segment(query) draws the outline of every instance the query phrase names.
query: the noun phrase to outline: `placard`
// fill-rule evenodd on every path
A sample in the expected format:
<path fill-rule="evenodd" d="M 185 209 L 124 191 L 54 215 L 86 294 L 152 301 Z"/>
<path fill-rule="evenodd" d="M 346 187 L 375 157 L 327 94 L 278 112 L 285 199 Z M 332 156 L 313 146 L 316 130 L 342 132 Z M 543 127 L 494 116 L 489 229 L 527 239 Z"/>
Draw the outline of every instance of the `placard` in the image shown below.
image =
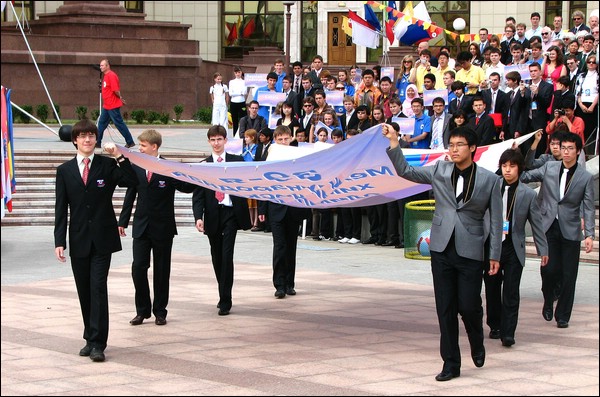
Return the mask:
<path fill-rule="evenodd" d="M 394 67 L 382 67 L 381 70 L 381 74 L 380 79 L 385 76 L 389 77 L 393 83 L 395 79 L 394 76 Z"/>
<path fill-rule="evenodd" d="M 414 135 L 415 120 L 414 118 L 410 118 L 392 117 L 392 122 L 397 122 L 400 127 L 400 134 L 403 135 Z"/>
<path fill-rule="evenodd" d="M 506 76 L 507 73 L 511 71 L 516 71 L 520 74 L 521 78 L 521 80 L 530 80 L 531 78 L 529 69 L 529 65 L 525 64 L 516 64 L 518 65 L 504 66 L 504 72 L 503 76 Z"/>
<path fill-rule="evenodd" d="M 448 105 L 448 90 L 446 89 L 443 89 L 439 90 L 424 90 L 423 92 L 423 96 L 424 106 L 429 106 L 433 105 L 433 100 L 438 97 L 440 97 L 444 99 L 445 103 L 445 105 Z"/>
<path fill-rule="evenodd" d="M 279 102 L 283 102 L 287 99 L 285 93 L 276 92 L 272 91 L 259 91 L 257 96 L 257 100 L 260 106 L 266 106 L 275 107 Z"/>
<path fill-rule="evenodd" d="M 245 86 L 248 87 L 259 87 L 266 86 L 267 84 L 267 73 L 246 73 L 244 77 Z"/>
<path fill-rule="evenodd" d="M 345 91 L 336 90 L 335 91 L 331 91 L 326 93 L 326 101 L 329 105 L 334 106 L 343 106 L 343 100 L 345 95 Z"/>
<path fill-rule="evenodd" d="M 280 115 L 272 114 L 271 113 L 268 124 L 268 128 L 273 129 L 275 129 L 277 126 L 277 121 L 282 118 L 281 117 Z"/>

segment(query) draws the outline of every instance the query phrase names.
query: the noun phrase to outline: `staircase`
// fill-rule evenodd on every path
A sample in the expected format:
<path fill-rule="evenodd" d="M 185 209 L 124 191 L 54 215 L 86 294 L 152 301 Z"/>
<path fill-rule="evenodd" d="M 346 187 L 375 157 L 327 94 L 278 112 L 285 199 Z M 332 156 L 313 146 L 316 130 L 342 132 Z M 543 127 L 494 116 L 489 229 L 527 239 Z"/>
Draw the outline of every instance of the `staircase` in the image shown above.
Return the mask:
<path fill-rule="evenodd" d="M 55 187 L 56 167 L 75 156 L 73 151 L 55 151 L 51 152 L 35 151 L 21 151 L 15 154 L 15 175 L 17 183 L 17 190 L 13 197 L 13 210 L 2 219 L 2 226 L 54 226 Z M 177 226 L 194 226 L 191 200 L 192 194 L 176 192 L 175 197 L 175 213 Z M 178 153 L 160 152 L 164 157 L 170 160 L 188 163 L 194 163 L 203 160 L 207 154 L 200 153 Z M 113 199 L 116 214 L 119 215 L 121 210 L 126 188 L 117 187 L 114 194 Z"/>

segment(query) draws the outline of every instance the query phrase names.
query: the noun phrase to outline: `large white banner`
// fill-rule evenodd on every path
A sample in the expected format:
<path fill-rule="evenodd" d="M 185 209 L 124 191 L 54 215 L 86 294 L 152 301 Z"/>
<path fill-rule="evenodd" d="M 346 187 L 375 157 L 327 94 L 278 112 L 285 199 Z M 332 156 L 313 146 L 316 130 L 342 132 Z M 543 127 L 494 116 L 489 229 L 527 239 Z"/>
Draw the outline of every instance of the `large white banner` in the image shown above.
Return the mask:
<path fill-rule="evenodd" d="M 381 125 L 377 125 L 359 135 L 335 145 L 323 147 L 311 146 L 296 147 L 272 145 L 269 155 L 270 161 L 257 162 L 200 163 L 192 164 L 160 159 L 120 147 L 121 152 L 135 164 L 145 169 L 211 189 L 238 196 L 284 204 L 296 207 L 323 208 L 344 207 L 359 207 L 385 203 L 429 190 L 431 186 L 417 184 L 398 177 L 386 153 L 390 141 L 382 135 Z M 515 139 L 477 149 L 476 159 L 478 165 L 495 172 L 498 167 L 498 160 L 502 152 L 511 147 Z M 407 159 L 412 166 L 430 165 L 438 161 L 446 161 L 446 150 L 403 149 Z M 517 139 L 518 143 L 530 138 L 530 134 Z"/>

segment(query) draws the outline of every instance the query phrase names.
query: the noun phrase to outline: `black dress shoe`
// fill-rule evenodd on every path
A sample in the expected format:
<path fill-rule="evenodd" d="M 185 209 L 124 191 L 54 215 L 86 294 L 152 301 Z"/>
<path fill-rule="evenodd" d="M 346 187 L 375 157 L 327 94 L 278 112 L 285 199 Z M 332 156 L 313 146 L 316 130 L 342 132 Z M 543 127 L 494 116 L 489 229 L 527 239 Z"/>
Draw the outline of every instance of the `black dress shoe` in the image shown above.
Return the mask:
<path fill-rule="evenodd" d="M 460 371 L 458 370 L 454 371 L 448 370 L 444 370 L 437 375 L 436 374 L 435 380 L 438 381 L 448 381 L 454 378 L 456 378 L 460 376 Z"/>
<path fill-rule="evenodd" d="M 97 348 L 92 348 L 90 353 L 89 356 L 92 361 L 97 362 L 101 362 L 105 361 L 105 355 L 103 351 L 101 349 Z"/>
<path fill-rule="evenodd" d="M 219 308 L 220 308 L 220 303 L 218 303 L 216 307 Z"/>
<path fill-rule="evenodd" d="M 296 295 L 296 293 L 295 289 L 290 287 L 286 289 L 286 294 L 288 295 L 292 295 L 292 296 Z"/>
<path fill-rule="evenodd" d="M 485 360 L 485 350 L 483 346 L 482 346 L 481 350 L 472 353 L 472 359 L 474 363 L 475 366 L 479 368 L 484 366 Z"/>
<path fill-rule="evenodd" d="M 284 290 L 279 290 L 279 289 L 275 292 L 274 296 L 279 299 L 285 298 L 286 294 Z"/>
<path fill-rule="evenodd" d="M 552 307 L 547 308 L 549 307 L 544 306 L 542 313 L 543 314 L 543 318 L 547 321 L 552 321 L 553 317 L 553 311 Z"/>
<path fill-rule="evenodd" d="M 502 338 L 502 345 L 506 347 L 509 347 L 515 344 L 515 339 L 512 337 L 506 337 Z"/>
<path fill-rule="evenodd" d="M 221 309 L 218 311 L 218 315 L 221 316 L 225 316 L 230 314 L 230 310 L 228 309 Z"/>
<path fill-rule="evenodd" d="M 404 248 L 405 248 L 404 242 L 402 242 L 398 243 L 396 246 L 395 244 L 395 248 L 399 249 Z"/>
<path fill-rule="evenodd" d="M 374 244 L 379 240 L 376 238 L 373 237 L 369 238 L 370 239 L 364 241 L 363 244 Z"/>
<path fill-rule="evenodd" d="M 492 329 L 489 333 L 489 338 L 492 339 L 500 339 L 501 336 L 500 331 L 499 329 Z"/>
<path fill-rule="evenodd" d="M 90 356 L 91 350 L 92 352 L 92 346 L 88 344 L 87 344 L 79 351 L 79 355 L 82 356 L 86 356 L 84 357 Z"/>
<path fill-rule="evenodd" d="M 150 317 L 151 316 L 147 316 L 137 315 L 131 320 L 130 319 L 130 324 L 135 326 L 140 325 L 143 323 L 144 319 L 146 319 Z"/>
<path fill-rule="evenodd" d="M 394 246 L 399 245 L 399 242 L 395 241 L 387 241 L 385 242 L 381 245 L 386 247 L 390 246 Z"/>
<path fill-rule="evenodd" d="M 567 321 L 562 320 L 558 320 L 557 323 L 557 327 L 560 328 L 568 328 L 568 326 L 569 326 Z"/>
<path fill-rule="evenodd" d="M 167 321 L 165 317 L 160 316 L 156 316 L 155 320 L 155 324 L 158 325 L 166 325 L 167 323 Z"/>

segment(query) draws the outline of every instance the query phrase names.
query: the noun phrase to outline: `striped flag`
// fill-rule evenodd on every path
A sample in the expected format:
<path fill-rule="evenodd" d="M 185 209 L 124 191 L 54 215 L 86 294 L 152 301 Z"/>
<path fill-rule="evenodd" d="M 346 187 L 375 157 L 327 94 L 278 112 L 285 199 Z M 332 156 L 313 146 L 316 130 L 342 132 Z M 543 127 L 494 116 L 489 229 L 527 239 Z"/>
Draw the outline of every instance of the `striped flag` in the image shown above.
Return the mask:
<path fill-rule="evenodd" d="M 359 45 L 374 49 L 378 48 L 379 44 L 379 34 L 374 27 L 351 10 L 348 10 L 348 16 L 352 25 L 352 35 L 353 43 Z"/>
<path fill-rule="evenodd" d="M 2 160 L 1 171 L 2 177 L 1 186 L 3 203 L 1 213 L 2 218 L 5 214 L 5 208 L 8 212 L 12 212 L 12 194 L 15 192 L 16 182 L 14 175 L 13 131 L 12 124 L 12 110 L 10 104 L 10 91 L 1 86 L 1 125 L 2 137 L 1 154 Z"/>

